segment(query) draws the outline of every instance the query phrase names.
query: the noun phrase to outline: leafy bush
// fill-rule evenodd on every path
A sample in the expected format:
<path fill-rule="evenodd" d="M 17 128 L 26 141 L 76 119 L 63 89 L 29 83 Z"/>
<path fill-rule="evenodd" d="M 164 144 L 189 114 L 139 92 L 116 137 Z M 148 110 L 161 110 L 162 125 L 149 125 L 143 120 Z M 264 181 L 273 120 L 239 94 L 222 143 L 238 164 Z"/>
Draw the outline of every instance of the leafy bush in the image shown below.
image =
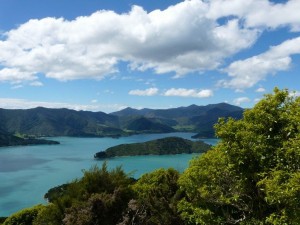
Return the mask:
<path fill-rule="evenodd" d="M 34 220 L 37 216 L 40 210 L 42 210 L 44 206 L 40 205 L 38 205 L 31 208 L 26 208 L 11 215 L 11 216 L 7 218 L 3 224 L 4 225 L 32 225 Z"/>
<path fill-rule="evenodd" d="M 173 169 L 159 169 L 153 172 L 144 175 L 133 185 L 133 189 L 136 194 L 136 199 L 130 202 L 129 207 L 128 213 L 124 219 L 125 222 L 122 224 L 137 224 L 150 225 L 155 224 L 174 225 L 178 225 L 183 224 L 180 218 L 177 213 L 177 193 L 179 188 L 177 182 L 179 177 L 179 173 Z"/>
<path fill-rule="evenodd" d="M 192 161 L 189 167 L 181 177 L 179 183 L 186 196 L 179 204 L 179 209 L 182 217 L 187 224 L 286 224 L 293 225 L 300 224 L 300 147 L 300 98 L 291 97 L 287 90 L 275 89 L 273 95 L 269 94 L 253 108 L 245 111 L 243 119 L 239 120 L 229 119 L 221 119 L 215 127 L 217 135 L 222 141 L 210 151 L 199 158 Z"/>
<path fill-rule="evenodd" d="M 129 201 L 133 196 L 130 186 L 134 181 L 119 167 L 109 171 L 105 162 L 100 169 L 96 165 L 89 170 L 83 171 L 84 175 L 81 179 L 75 180 L 69 184 L 60 186 L 51 190 L 47 195 L 51 199 L 51 203 L 40 212 L 34 222 L 34 225 L 46 224 L 53 225 L 59 225 L 64 224 L 68 225 L 91 224 L 96 225 L 98 224 L 115 225 L 122 217 L 123 210 L 125 210 Z"/>

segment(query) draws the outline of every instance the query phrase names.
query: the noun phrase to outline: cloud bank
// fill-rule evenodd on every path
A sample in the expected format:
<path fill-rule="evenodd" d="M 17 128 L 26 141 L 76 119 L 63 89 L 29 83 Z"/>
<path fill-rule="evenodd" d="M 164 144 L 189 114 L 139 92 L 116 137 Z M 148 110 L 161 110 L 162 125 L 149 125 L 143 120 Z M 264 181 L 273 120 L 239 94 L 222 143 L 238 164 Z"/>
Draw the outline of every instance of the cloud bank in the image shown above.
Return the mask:
<path fill-rule="evenodd" d="M 144 96 L 152 96 L 157 94 L 159 90 L 156 88 L 151 88 L 143 90 L 136 89 L 138 90 L 132 90 L 128 93 L 131 95 Z"/>
<path fill-rule="evenodd" d="M 169 96 L 186 97 L 204 98 L 212 97 L 213 95 L 213 91 L 208 89 L 203 90 L 189 89 L 180 88 L 176 89 L 177 88 L 172 88 L 168 90 L 164 93 L 164 96 Z"/>
<path fill-rule="evenodd" d="M 233 104 L 240 106 L 241 105 L 244 103 L 246 103 L 252 101 L 247 97 L 241 97 L 237 98 L 233 100 Z"/>
<path fill-rule="evenodd" d="M 205 15 L 210 5 L 199 0 L 191 0 L 179 3 L 164 10 L 156 10 L 149 13 L 139 6 L 133 6 L 130 12 L 122 14 L 118 14 L 112 11 L 98 11 L 89 16 L 79 17 L 74 20 L 69 21 L 62 18 L 53 18 L 33 19 L 12 30 L 6 32 L 0 43 L 0 63 L 3 68 L 0 72 L 0 80 L 13 83 L 37 80 L 40 73 L 47 77 L 63 81 L 78 79 L 102 79 L 118 71 L 118 63 L 122 61 L 128 62 L 132 70 L 144 71 L 148 69 L 154 70 L 157 74 L 173 72 L 179 77 L 194 71 L 202 71 L 216 68 L 222 64 L 223 59 L 238 52 L 242 49 L 250 47 L 255 41 L 258 34 L 256 30 L 240 27 L 237 18 L 221 25 Z"/>
<path fill-rule="evenodd" d="M 125 108 L 128 107 L 124 105 L 114 104 L 108 105 L 110 104 L 99 104 L 96 102 L 92 102 L 92 104 L 75 104 L 63 102 L 53 102 L 37 101 L 33 101 L 25 99 L 9 98 L 0 98 L 0 108 L 11 109 L 29 109 L 38 107 L 55 108 L 66 108 L 75 110 L 92 111 L 99 111 L 108 112 L 117 111 Z"/>
<path fill-rule="evenodd" d="M 79 79 L 94 79 L 99 80 L 118 72 L 118 63 L 127 62 L 132 70 L 143 71 L 150 69 L 157 74 L 174 73 L 177 78 L 192 72 L 201 72 L 209 70 L 223 69 L 230 77 L 220 82 L 222 86 L 232 88 L 249 88 L 267 76 L 281 70 L 287 70 L 291 63 L 291 55 L 300 53 L 299 47 L 292 51 L 288 46 L 299 46 L 299 38 L 292 39 L 272 48 L 267 52 L 247 59 L 234 62 L 224 69 L 224 61 L 242 50 L 249 48 L 254 44 L 265 29 L 276 29 L 287 26 L 291 32 L 300 31 L 300 1 L 293 0 L 280 4 L 276 4 L 266 0 L 187 0 L 163 10 L 146 11 L 141 7 L 135 6 L 127 13 L 119 14 L 113 11 L 101 10 L 87 16 L 79 17 L 73 20 L 66 20 L 62 18 L 53 18 L 33 19 L 12 30 L 5 32 L 0 40 L 0 82 L 8 82 L 16 85 L 21 83 L 42 85 L 39 80 L 39 76 L 65 81 Z"/>
<path fill-rule="evenodd" d="M 171 97 L 169 96 L 183 97 L 202 98 L 206 98 L 214 96 L 213 95 L 213 91 L 208 89 L 200 90 L 195 89 L 175 88 L 171 88 L 161 93 L 162 96 Z M 131 95 L 144 96 L 151 96 L 158 95 L 159 93 L 159 89 L 157 88 L 147 88 L 149 89 L 142 90 L 138 89 L 129 91 L 130 96 Z"/>
<path fill-rule="evenodd" d="M 259 55 L 248 58 L 244 60 L 239 60 L 232 63 L 225 70 L 231 78 L 229 81 L 221 81 L 221 84 L 226 87 L 236 88 L 243 89 L 252 87 L 253 85 L 266 78 L 270 74 L 274 74 L 279 71 L 284 71 L 289 69 L 292 61 L 291 56 L 296 54 L 300 54 L 300 37 L 288 40 L 279 45 L 271 47 L 268 51 Z"/>

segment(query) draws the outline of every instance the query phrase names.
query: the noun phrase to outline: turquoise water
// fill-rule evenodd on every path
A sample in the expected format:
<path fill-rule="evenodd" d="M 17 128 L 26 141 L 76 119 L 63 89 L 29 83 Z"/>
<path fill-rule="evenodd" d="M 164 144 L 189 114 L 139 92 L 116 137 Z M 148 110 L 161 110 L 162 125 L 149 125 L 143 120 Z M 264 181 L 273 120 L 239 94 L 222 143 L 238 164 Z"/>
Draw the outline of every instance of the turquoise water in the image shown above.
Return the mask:
<path fill-rule="evenodd" d="M 39 203 L 45 203 L 43 196 L 50 188 L 67 182 L 82 176 L 82 169 L 87 170 L 97 163 L 100 167 L 104 161 L 98 161 L 93 159 L 93 155 L 97 152 L 118 144 L 142 142 L 164 137 L 177 136 L 189 139 L 194 133 L 173 133 L 169 134 L 154 134 L 136 135 L 116 139 L 112 138 L 83 138 L 63 137 L 51 138 L 60 142 L 61 145 L 13 147 L 4 147 L 0 148 L 0 216 L 7 216 L 14 212 L 26 207 L 32 206 Z M 188 165 L 188 161 L 198 154 L 182 154 L 180 155 L 151 156 L 120 157 L 108 160 L 108 166 L 111 168 L 121 165 L 126 172 L 133 172 L 133 176 L 137 178 L 143 174 L 162 167 L 166 168 L 172 167 L 182 172 Z M 201 139 L 204 141 L 213 145 L 217 143 L 217 139 Z"/>

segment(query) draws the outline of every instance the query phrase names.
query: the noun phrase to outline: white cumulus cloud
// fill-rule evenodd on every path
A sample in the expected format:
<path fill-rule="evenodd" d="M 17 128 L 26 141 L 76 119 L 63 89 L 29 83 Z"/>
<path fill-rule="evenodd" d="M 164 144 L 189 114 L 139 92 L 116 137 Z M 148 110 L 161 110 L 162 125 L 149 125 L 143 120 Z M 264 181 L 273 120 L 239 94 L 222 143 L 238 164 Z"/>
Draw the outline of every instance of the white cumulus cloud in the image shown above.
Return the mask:
<path fill-rule="evenodd" d="M 93 104 L 75 104 L 63 102 L 56 102 L 34 101 L 25 99 L 5 98 L 0 98 L 0 108 L 11 109 L 28 109 L 37 107 L 56 108 L 66 108 L 76 110 L 92 111 L 96 111 L 111 112 L 120 110 L 125 108 L 128 106 L 117 104 L 95 104 L 98 102 L 93 102 Z"/>
<path fill-rule="evenodd" d="M 259 93 L 265 92 L 266 91 L 265 88 L 259 87 L 261 88 L 256 89 L 255 91 Z"/>
<path fill-rule="evenodd" d="M 240 27 L 238 19 L 234 19 L 222 25 L 218 24 L 215 19 L 207 17 L 208 3 L 200 0 L 192 0 L 179 3 L 164 10 L 155 10 L 147 13 L 142 7 L 134 6 L 128 13 L 120 14 L 112 11 L 100 10 L 91 15 L 79 17 L 73 20 L 66 20 L 62 18 L 53 18 L 33 19 L 12 30 L 7 31 L 0 43 L 0 65 L 4 68 L 0 77 L 0 81 L 11 82 L 37 79 L 37 74 L 43 74 L 47 77 L 63 81 L 78 79 L 102 79 L 118 71 L 118 63 L 122 61 L 128 62 L 132 70 L 142 70 L 153 69 L 157 74 L 174 72 L 178 78 L 190 72 L 207 70 L 217 68 L 225 58 L 251 46 L 257 40 L 257 30 Z"/>
<path fill-rule="evenodd" d="M 144 96 L 153 96 L 159 93 L 157 92 L 160 91 L 156 88 L 149 88 L 144 90 L 140 90 L 138 89 L 129 91 L 130 96 L 131 95 Z"/>
<path fill-rule="evenodd" d="M 4 68 L 0 70 L 0 82 L 4 82 L 9 81 L 13 84 L 17 84 L 26 81 L 32 81 L 37 79 L 37 78 L 33 73 L 25 71 L 20 70 L 22 69 L 16 68 Z"/>
<path fill-rule="evenodd" d="M 203 98 L 207 98 L 213 96 L 213 91 L 208 89 L 202 90 L 191 89 L 177 88 L 172 88 L 166 91 L 165 91 L 163 95 L 166 96 L 170 96 L 187 97 Z"/>
<path fill-rule="evenodd" d="M 247 97 L 240 97 L 238 98 L 237 98 L 233 100 L 233 104 L 240 106 L 241 104 L 246 103 L 252 101 Z"/>
<path fill-rule="evenodd" d="M 239 60 L 232 63 L 227 67 L 224 71 L 228 73 L 231 79 L 229 80 L 223 80 L 219 83 L 224 86 L 237 89 L 241 89 L 250 88 L 261 80 L 265 79 L 269 74 L 275 74 L 279 71 L 284 71 L 289 69 L 292 61 L 291 56 L 295 54 L 300 54 L 300 37 L 291 39 L 284 42 L 279 45 L 271 47 L 269 50 L 259 55 L 254 56 L 243 60 Z"/>
<path fill-rule="evenodd" d="M 156 10 L 149 12 L 138 6 L 133 6 L 129 12 L 120 14 L 113 11 L 101 10 L 87 16 L 82 16 L 72 20 L 51 17 L 30 20 L 16 28 L 5 32 L 3 37 L 0 41 L 0 82 L 19 83 L 29 83 L 38 80 L 40 73 L 46 77 L 64 81 L 79 79 L 95 79 L 100 80 L 119 71 L 118 66 L 119 62 L 127 62 L 132 70 L 144 71 L 150 69 L 159 74 L 172 72 L 177 77 L 181 77 L 191 72 L 202 72 L 208 70 L 220 69 L 223 65 L 224 61 L 240 51 L 251 47 L 258 39 L 260 33 L 267 29 L 276 29 L 280 27 L 288 27 L 293 31 L 300 31 L 300 0 L 290 0 L 284 3 L 275 3 L 268 0 L 185 0 L 164 10 Z M 245 88 L 250 87 L 262 79 L 268 74 L 287 69 L 291 62 L 290 54 L 298 54 L 289 52 L 274 57 L 269 54 L 262 54 L 245 60 L 234 62 L 226 70 L 232 78 L 229 82 L 222 83 L 224 86 Z M 257 74 L 248 73 L 243 76 L 238 74 L 249 69 Z M 256 71 L 251 65 L 259 65 Z"/>
<path fill-rule="evenodd" d="M 38 87 L 43 86 L 43 83 L 39 81 L 33 81 L 35 82 L 31 82 L 30 85 L 30 86 L 34 86 Z"/>
<path fill-rule="evenodd" d="M 245 1 L 241 0 L 210 0 L 207 15 L 209 18 L 218 19 L 223 17 L 234 16 L 244 20 L 244 26 L 258 28 L 256 27 L 265 28 L 270 28 L 275 29 L 279 27 L 286 26 L 290 27 L 292 31 L 300 31 L 300 15 L 299 11 L 300 5 L 300 0 L 289 0 L 284 3 L 277 3 L 266 0 L 249 0 Z"/>

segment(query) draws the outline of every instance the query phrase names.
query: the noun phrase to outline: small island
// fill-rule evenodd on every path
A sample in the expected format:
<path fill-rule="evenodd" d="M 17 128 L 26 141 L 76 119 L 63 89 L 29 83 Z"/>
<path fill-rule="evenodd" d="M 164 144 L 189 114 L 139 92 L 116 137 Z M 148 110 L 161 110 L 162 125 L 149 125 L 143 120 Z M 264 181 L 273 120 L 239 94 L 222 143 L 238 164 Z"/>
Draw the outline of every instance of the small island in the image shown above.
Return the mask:
<path fill-rule="evenodd" d="M 195 153 L 203 153 L 209 150 L 212 146 L 201 141 L 193 141 L 182 138 L 176 137 L 169 137 L 155 140 L 141 143 L 125 144 L 118 145 L 107 149 L 101 152 L 97 152 L 94 156 L 95 159 L 103 159 L 121 156 L 128 156 L 149 155 L 161 155 L 180 154 L 184 153 L 188 154 Z"/>

